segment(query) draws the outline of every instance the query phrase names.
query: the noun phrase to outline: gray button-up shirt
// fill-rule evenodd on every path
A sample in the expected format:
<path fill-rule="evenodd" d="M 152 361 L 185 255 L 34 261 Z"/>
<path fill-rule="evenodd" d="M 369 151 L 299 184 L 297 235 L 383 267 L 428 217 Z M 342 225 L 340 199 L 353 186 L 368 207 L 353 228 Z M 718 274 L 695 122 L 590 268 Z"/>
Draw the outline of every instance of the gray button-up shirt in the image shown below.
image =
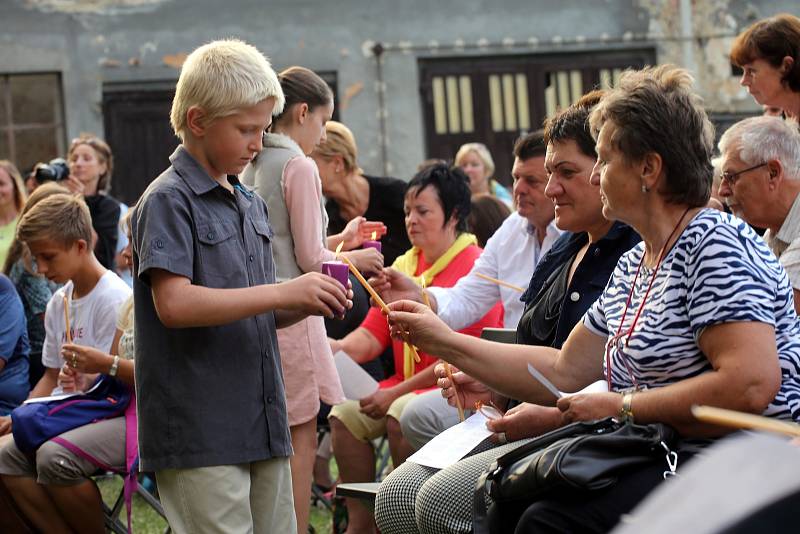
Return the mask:
<path fill-rule="evenodd" d="M 234 187 L 233 194 L 215 182 L 181 145 L 170 158 L 172 165 L 150 185 L 140 200 L 131 219 L 134 271 L 135 341 L 135 368 L 137 387 L 140 462 L 143 470 L 229 465 L 291 455 L 291 448 L 274 313 L 267 313 L 214 327 L 168 328 L 161 323 L 154 308 L 149 275 L 151 269 L 161 269 L 189 279 L 192 284 L 213 288 L 243 288 L 275 281 L 266 204 L 232 177 L 227 178 Z"/>

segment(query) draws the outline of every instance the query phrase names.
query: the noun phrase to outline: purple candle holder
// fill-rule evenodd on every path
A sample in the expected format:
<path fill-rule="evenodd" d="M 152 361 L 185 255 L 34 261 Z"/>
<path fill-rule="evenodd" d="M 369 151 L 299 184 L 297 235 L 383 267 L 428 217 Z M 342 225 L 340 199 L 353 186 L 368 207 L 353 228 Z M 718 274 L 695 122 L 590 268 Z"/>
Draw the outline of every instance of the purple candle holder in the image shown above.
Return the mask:
<path fill-rule="evenodd" d="M 348 279 L 349 269 L 347 264 L 337 260 L 323 262 L 321 269 L 322 273 L 336 279 L 346 290 L 348 286 Z"/>
<path fill-rule="evenodd" d="M 378 252 L 382 252 L 382 246 L 381 241 L 377 240 L 367 240 L 362 243 L 362 248 L 366 249 L 367 248 L 374 248 L 378 250 Z"/>

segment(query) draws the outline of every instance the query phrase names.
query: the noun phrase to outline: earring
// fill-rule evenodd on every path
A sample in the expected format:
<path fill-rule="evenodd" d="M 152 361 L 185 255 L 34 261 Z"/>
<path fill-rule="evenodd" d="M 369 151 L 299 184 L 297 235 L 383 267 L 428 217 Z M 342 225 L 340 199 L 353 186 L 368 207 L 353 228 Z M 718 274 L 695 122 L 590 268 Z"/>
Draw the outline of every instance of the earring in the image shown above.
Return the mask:
<path fill-rule="evenodd" d="M 641 189 L 642 193 L 646 193 L 649 192 L 649 188 L 644 184 L 642 184 Z"/>

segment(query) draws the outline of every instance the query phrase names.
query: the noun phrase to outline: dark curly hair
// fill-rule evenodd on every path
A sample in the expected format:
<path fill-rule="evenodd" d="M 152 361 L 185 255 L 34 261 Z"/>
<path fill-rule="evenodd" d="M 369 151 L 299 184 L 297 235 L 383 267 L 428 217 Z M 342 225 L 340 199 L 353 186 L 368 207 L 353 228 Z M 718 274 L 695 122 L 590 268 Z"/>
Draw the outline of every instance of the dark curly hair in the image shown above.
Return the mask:
<path fill-rule="evenodd" d="M 467 232 L 468 226 L 468 219 L 471 209 L 471 192 L 469 188 L 469 177 L 459 168 L 449 166 L 445 164 L 435 164 L 427 167 L 418 172 L 408 183 L 404 195 L 413 194 L 416 198 L 425 187 L 432 186 L 436 190 L 440 204 L 444 213 L 444 226 L 448 223 L 451 217 L 455 217 L 457 221 L 456 228 L 457 233 Z"/>

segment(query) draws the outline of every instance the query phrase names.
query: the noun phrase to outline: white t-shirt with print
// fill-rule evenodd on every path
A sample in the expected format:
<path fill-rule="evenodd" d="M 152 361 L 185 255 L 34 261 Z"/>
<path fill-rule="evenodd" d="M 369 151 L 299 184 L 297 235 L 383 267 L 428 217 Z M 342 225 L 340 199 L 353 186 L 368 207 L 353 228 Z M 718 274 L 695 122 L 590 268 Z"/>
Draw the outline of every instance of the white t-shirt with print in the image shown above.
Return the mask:
<path fill-rule="evenodd" d="M 78 299 L 72 299 L 73 283 L 69 281 L 53 295 L 47 305 L 45 316 L 45 328 L 46 334 L 42 354 L 42 363 L 47 368 L 61 368 L 63 364 L 61 353 L 61 345 L 66 342 L 66 324 L 64 310 L 64 295 L 68 296 L 70 321 L 73 343 L 96 348 L 106 352 L 110 351 L 116 328 L 119 307 L 131 296 L 131 290 L 124 281 L 112 271 L 106 271 L 92 290 L 86 295 Z"/>

